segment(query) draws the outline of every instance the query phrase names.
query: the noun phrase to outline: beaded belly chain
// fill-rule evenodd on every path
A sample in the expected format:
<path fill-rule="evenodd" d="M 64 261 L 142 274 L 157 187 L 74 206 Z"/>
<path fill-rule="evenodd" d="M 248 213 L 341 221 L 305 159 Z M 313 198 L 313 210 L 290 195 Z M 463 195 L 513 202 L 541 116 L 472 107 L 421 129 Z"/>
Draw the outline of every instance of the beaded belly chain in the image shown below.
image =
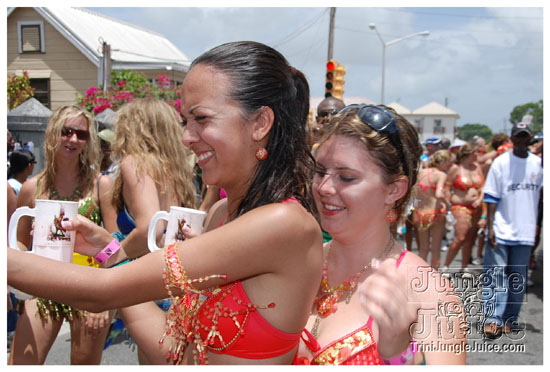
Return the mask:
<path fill-rule="evenodd" d="M 165 357 L 176 364 L 182 364 L 186 348 L 190 344 L 193 348 L 193 357 L 195 364 L 208 364 L 207 351 L 222 352 L 236 342 L 238 338 L 244 336 L 244 328 L 250 313 L 260 308 L 271 308 L 276 306 L 272 303 L 264 307 L 244 302 L 234 296 L 232 300 L 239 305 L 237 310 L 228 308 L 224 303 L 224 299 L 231 294 L 236 282 L 220 287 L 209 288 L 204 290 L 197 289 L 192 285 L 216 278 L 227 280 L 227 275 L 212 275 L 195 279 L 188 279 L 177 252 L 177 243 L 173 243 L 165 249 L 165 267 L 163 275 L 163 282 L 168 293 L 172 300 L 167 316 L 165 331 L 159 342 L 161 346 L 167 336 L 173 340 Z M 229 340 L 224 340 L 218 326 L 220 318 L 229 318 L 235 326 L 236 331 L 234 336 Z M 183 294 L 177 297 L 172 294 L 172 288 L 178 288 Z M 205 309 L 200 309 L 205 302 L 214 303 Z"/>

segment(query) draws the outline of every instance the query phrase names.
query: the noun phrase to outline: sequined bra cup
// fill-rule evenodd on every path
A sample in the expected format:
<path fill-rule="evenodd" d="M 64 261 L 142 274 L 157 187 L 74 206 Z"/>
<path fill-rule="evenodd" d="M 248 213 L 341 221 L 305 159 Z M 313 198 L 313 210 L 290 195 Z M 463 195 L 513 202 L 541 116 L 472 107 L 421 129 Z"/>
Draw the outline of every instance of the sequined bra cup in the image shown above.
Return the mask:
<path fill-rule="evenodd" d="M 267 322 L 257 310 L 258 307 L 253 305 L 244 290 L 242 283 L 238 281 L 208 293 L 198 312 L 198 320 L 201 324 L 200 335 L 201 339 L 206 339 L 211 331 L 214 336 L 209 344 L 208 349 L 215 353 L 225 354 L 248 359 L 261 359 L 270 358 L 285 354 L 297 346 L 302 332 L 294 333 L 287 333 L 279 330 Z M 266 307 L 274 307 L 273 302 Z M 221 313 L 220 309 L 226 310 Z"/>
<path fill-rule="evenodd" d="M 372 321 L 371 317 L 366 324 L 358 329 L 353 331 L 328 345 L 324 348 L 315 354 L 311 361 L 311 365 L 384 365 L 378 353 L 377 345 L 373 337 L 371 329 Z"/>
<path fill-rule="evenodd" d="M 367 322 L 361 327 L 330 343 L 322 349 L 317 341 L 307 330 L 304 332 L 308 339 L 303 338 L 306 345 L 311 351 L 315 353 L 314 357 L 310 360 L 306 357 L 300 357 L 296 358 L 293 364 L 298 365 L 310 364 L 313 365 L 383 365 L 387 364 L 379 355 L 376 342 L 372 333 L 372 326 L 373 318 L 369 317 Z M 398 268 L 407 251 L 403 251 L 395 264 Z M 412 357 L 405 360 L 402 364 L 411 360 Z M 409 348 L 405 353 L 410 353 Z"/>

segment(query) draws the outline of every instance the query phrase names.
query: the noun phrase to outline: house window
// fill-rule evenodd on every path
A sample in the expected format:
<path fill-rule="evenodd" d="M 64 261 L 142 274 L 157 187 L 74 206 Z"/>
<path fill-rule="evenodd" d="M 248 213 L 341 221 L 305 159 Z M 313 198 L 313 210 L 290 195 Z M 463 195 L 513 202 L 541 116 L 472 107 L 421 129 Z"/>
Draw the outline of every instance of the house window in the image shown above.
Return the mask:
<path fill-rule="evenodd" d="M 434 119 L 434 134 L 439 134 L 444 133 L 444 127 L 442 127 L 442 122 L 440 119 L 436 119 L 435 121 Z"/>
<path fill-rule="evenodd" d="M 417 130 L 418 134 L 422 134 L 423 132 L 423 121 L 420 119 L 415 119 L 414 122 L 415 122 L 415 126 Z"/>
<path fill-rule="evenodd" d="M 31 87 L 35 89 L 34 94 L 34 98 L 41 102 L 45 107 L 51 108 L 50 101 L 50 78 L 39 78 L 33 79 L 31 77 L 30 82 Z"/>
<path fill-rule="evenodd" d="M 43 22 L 39 21 L 22 21 L 18 23 L 18 45 L 19 53 L 45 53 L 44 40 Z"/>

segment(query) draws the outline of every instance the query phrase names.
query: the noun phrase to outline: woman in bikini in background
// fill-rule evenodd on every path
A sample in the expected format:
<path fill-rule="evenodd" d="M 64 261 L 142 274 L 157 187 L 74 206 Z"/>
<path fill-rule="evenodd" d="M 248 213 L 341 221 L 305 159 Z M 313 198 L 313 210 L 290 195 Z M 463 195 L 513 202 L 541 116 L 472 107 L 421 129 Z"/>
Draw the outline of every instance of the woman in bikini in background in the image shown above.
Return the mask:
<path fill-rule="evenodd" d="M 482 208 L 484 177 L 481 167 L 477 161 L 478 154 L 477 150 L 477 146 L 471 143 L 467 143 L 461 147 L 456 154 L 457 158 L 457 163 L 451 167 L 448 173 L 446 184 L 449 186 L 451 195 L 450 199 L 451 205 L 451 210 L 456 221 L 455 226 L 455 237 L 448 250 L 445 261 L 444 267 L 446 270 L 458 253 L 462 248 L 462 260 L 461 269 L 466 269 L 470 260 L 473 246 L 477 236 L 479 218 L 485 218 L 482 215 Z"/>
<path fill-rule="evenodd" d="M 451 153 L 447 150 L 438 150 L 429 158 L 428 167 L 423 169 L 419 172 L 418 181 L 415 187 L 415 194 L 417 201 L 413 214 L 413 221 L 417 231 L 417 235 L 419 246 L 419 256 L 423 259 L 427 261 L 428 254 L 431 252 L 431 266 L 437 270 L 440 265 L 440 254 L 441 244 L 445 231 L 445 218 L 447 211 L 447 194 L 445 188 L 445 183 L 448 171 L 452 164 L 452 160 Z"/>

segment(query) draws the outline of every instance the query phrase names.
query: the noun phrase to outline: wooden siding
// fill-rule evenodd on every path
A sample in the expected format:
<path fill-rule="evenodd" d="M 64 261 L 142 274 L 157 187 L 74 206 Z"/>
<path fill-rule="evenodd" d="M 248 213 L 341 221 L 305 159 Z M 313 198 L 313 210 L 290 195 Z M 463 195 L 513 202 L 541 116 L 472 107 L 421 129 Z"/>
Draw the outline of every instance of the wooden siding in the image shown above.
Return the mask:
<path fill-rule="evenodd" d="M 74 104 L 77 93 L 84 94 L 88 87 L 96 85 L 97 81 L 97 67 L 32 8 L 18 8 L 7 18 L 7 74 L 14 74 L 17 70 L 30 71 L 47 71 L 51 72 L 50 83 L 50 98 L 52 111 L 65 104 Z M 45 53 L 18 53 L 17 21 L 42 21 L 44 25 Z"/>
<path fill-rule="evenodd" d="M 87 89 L 97 85 L 98 68 L 62 35 L 31 7 L 22 8 L 18 7 L 7 19 L 7 74 L 14 74 L 18 71 L 46 71 L 50 73 L 50 95 L 51 109 L 54 110 L 63 105 L 75 103 L 77 95 L 84 95 Z M 41 21 L 44 25 L 45 53 L 27 53 L 19 54 L 18 50 L 17 21 Z M 185 76 L 183 72 L 161 69 L 159 70 L 135 70 L 145 75 L 149 79 L 154 79 L 160 74 L 164 74 L 170 79 L 182 82 Z"/>

